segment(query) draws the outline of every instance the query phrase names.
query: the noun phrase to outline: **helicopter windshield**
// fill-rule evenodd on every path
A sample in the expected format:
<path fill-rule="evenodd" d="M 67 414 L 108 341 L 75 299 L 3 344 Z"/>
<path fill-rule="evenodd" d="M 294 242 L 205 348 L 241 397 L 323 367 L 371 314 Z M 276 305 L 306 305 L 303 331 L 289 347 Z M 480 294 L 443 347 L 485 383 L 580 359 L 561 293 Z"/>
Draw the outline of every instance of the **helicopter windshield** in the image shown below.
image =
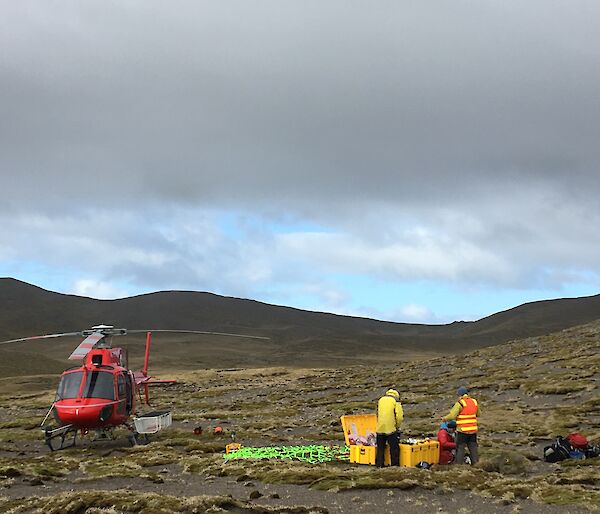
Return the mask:
<path fill-rule="evenodd" d="M 114 383 L 114 378 L 112 372 L 92 371 L 87 373 L 86 381 L 83 388 L 82 393 L 82 398 L 99 398 L 115 400 Z"/>
<path fill-rule="evenodd" d="M 80 386 L 83 376 L 83 372 L 79 371 L 79 372 L 66 373 L 62 377 L 59 383 L 56 396 L 56 401 L 64 399 L 70 399 L 77 398 L 79 392 Z"/>

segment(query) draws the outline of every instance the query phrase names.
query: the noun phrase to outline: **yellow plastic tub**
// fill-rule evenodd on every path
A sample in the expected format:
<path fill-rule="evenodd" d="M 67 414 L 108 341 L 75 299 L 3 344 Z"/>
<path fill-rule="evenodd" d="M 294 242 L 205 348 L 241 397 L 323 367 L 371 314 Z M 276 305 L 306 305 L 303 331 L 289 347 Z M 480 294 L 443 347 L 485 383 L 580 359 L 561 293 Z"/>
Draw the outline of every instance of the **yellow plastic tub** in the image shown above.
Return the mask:
<path fill-rule="evenodd" d="M 377 414 L 345 415 L 340 417 L 344 434 L 346 445 L 350 446 L 356 444 L 356 441 L 350 440 L 359 437 L 366 438 L 369 433 L 375 433 L 377 426 Z"/>
<path fill-rule="evenodd" d="M 404 467 L 412 467 L 422 461 L 426 461 L 430 464 L 439 464 L 439 441 L 427 440 L 410 444 L 400 444 L 400 465 Z"/>
<path fill-rule="evenodd" d="M 360 464 L 375 465 L 376 457 L 376 447 L 374 446 L 350 445 L 350 462 Z M 384 458 L 384 465 L 389 466 L 391 462 L 390 459 L 390 452 L 389 447 L 386 447 Z"/>
<path fill-rule="evenodd" d="M 356 444 L 356 438 L 366 438 L 371 433 L 376 433 L 377 423 L 377 416 L 374 412 L 369 414 L 347 415 L 341 416 L 341 422 L 344 433 L 346 445 L 350 447 L 350 462 L 353 463 L 375 465 L 375 460 L 376 446 L 371 446 Z M 409 467 L 415 466 L 419 461 L 425 461 L 431 464 L 439 464 L 439 443 L 435 440 L 426 439 L 410 444 L 400 444 L 400 466 Z M 390 465 L 390 456 L 389 447 L 387 445 L 385 455 L 385 465 Z"/>

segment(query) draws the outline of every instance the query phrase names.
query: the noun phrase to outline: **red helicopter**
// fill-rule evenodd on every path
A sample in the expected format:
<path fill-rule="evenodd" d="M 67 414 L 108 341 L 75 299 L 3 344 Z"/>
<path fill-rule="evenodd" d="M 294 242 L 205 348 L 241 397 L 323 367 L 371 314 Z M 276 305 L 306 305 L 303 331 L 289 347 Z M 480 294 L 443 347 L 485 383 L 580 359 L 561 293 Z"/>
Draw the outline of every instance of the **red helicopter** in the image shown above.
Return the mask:
<path fill-rule="evenodd" d="M 107 325 L 98 325 L 85 331 L 28 337 L 1 342 L 6 344 L 32 340 L 80 335 L 86 337 L 70 355 L 69 360 L 84 359 L 83 365 L 64 371 L 59 382 L 55 399 L 41 425 L 45 424 L 51 412 L 59 426 L 55 428 L 48 426 L 44 427 L 45 442 L 52 451 L 75 446 L 78 431 L 83 436 L 94 430 L 98 438 L 114 439 L 113 428 L 123 425 L 131 431 L 129 438 L 130 444 L 137 444 L 141 433 L 147 441 L 148 433 L 154 433 L 171 424 L 171 411 L 155 411 L 136 416 L 136 395 L 149 406 L 149 386 L 155 384 L 175 383 L 177 380 L 157 380 L 147 375 L 152 332 L 169 332 L 267 339 L 266 337 L 190 330 L 129 330 Z M 143 332 L 147 334 L 143 369 L 134 372 L 128 368 L 128 354 L 126 349 L 112 346 L 112 337 Z M 132 416 L 134 424 L 129 423 Z M 70 436 L 72 440 L 65 445 Z"/>

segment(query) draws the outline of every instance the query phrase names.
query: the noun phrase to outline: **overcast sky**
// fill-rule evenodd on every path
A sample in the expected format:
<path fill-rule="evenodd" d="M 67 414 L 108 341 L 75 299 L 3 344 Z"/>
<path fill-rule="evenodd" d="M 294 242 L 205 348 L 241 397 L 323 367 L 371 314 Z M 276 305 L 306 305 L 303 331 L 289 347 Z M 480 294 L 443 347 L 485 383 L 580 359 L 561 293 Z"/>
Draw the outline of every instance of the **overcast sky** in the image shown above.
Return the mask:
<path fill-rule="evenodd" d="M 198 290 L 308 309 L 400 321 L 438 323 L 477 318 L 533 300 L 600 293 L 600 4 L 597 0 L 431 1 L 272 0 L 268 1 L 0 1 L 0 273 L 56 291 L 100 298 L 114 298 L 160 290 Z"/>

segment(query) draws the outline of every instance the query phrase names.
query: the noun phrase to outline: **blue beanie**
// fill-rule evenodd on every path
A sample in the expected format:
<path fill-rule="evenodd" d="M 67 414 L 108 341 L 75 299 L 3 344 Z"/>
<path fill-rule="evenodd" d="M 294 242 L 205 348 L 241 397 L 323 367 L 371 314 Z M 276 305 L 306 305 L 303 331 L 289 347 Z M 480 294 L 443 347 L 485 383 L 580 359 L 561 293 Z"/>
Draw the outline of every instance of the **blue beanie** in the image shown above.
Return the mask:
<path fill-rule="evenodd" d="M 460 396 L 464 396 L 462 395 L 468 394 L 468 390 L 465 386 L 461 386 L 460 388 L 459 386 L 457 393 Z"/>
<path fill-rule="evenodd" d="M 455 420 L 451 420 L 447 422 L 447 428 L 450 429 L 456 429 L 457 427 L 457 422 Z"/>
<path fill-rule="evenodd" d="M 444 429 L 444 430 L 448 428 L 448 423 L 445 421 L 443 421 L 440 426 L 440 429 Z"/>

